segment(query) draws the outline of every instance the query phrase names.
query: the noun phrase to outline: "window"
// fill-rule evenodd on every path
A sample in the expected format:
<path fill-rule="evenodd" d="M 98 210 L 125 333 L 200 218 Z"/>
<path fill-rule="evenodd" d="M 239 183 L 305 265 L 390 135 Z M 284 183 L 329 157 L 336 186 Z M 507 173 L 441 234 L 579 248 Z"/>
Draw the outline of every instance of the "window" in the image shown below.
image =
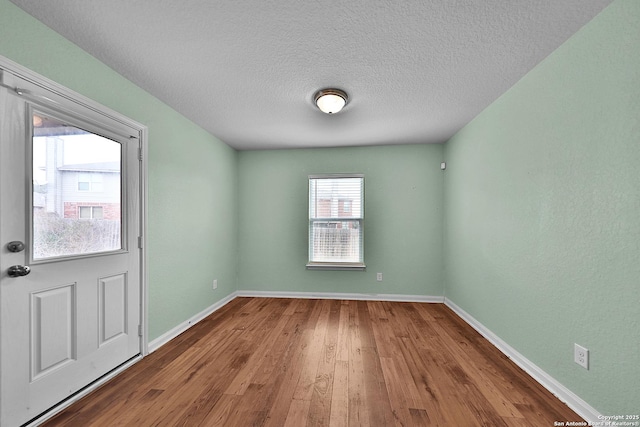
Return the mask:
<path fill-rule="evenodd" d="M 352 202 L 351 200 L 341 200 L 342 212 L 344 214 L 350 214 L 351 210 L 351 206 Z"/>
<path fill-rule="evenodd" d="M 104 219 L 103 211 L 103 207 L 99 206 L 80 206 L 79 209 L 79 219 Z"/>
<path fill-rule="evenodd" d="M 350 175 L 313 175 L 309 177 L 309 261 L 306 268 L 313 269 L 364 269 L 363 244 L 364 190 L 364 175 L 348 174 Z"/>
<path fill-rule="evenodd" d="M 78 191 L 103 192 L 103 178 L 102 174 L 96 173 L 80 173 L 78 176 Z"/>

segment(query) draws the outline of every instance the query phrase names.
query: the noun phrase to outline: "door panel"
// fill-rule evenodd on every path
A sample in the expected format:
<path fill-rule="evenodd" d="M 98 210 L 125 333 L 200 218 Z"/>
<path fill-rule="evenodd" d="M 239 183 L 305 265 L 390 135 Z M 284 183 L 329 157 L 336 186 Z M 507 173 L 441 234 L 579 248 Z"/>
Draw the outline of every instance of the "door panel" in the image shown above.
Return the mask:
<path fill-rule="evenodd" d="M 127 296 L 127 278 L 126 274 L 120 274 L 115 276 L 99 279 L 99 314 L 100 346 L 111 340 L 123 335 L 127 334 L 127 307 L 128 303 Z"/>
<path fill-rule="evenodd" d="M 75 335 L 75 324 L 76 312 L 75 291 L 76 283 L 57 288 L 31 293 L 31 352 L 30 356 L 32 369 L 31 381 L 36 381 L 42 376 L 61 368 L 75 359 L 76 350 Z"/>
<path fill-rule="evenodd" d="M 141 320 L 140 250 L 137 243 L 140 235 L 140 205 L 139 144 L 133 129 L 78 106 L 69 106 L 67 101 L 55 98 L 55 94 L 38 95 L 42 89 L 0 72 L 0 255 L 0 425 L 22 425 L 142 352 L 138 331 Z M 31 270 L 27 275 L 16 277 L 9 275 L 9 267 L 30 265 Z M 23 241 L 25 249 L 17 252 L 8 251 L 7 242 Z M 29 90 L 11 90 L 18 85 L 25 85 Z"/>

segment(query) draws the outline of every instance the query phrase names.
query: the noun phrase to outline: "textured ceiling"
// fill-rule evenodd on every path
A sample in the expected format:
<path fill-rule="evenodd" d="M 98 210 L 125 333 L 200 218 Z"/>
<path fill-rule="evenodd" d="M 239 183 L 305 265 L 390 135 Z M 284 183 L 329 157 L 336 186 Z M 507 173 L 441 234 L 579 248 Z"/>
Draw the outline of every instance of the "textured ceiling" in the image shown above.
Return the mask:
<path fill-rule="evenodd" d="M 157 0 L 153 1 L 109 0 L 13 0 L 14 3 L 233 147 L 240 149 L 344 146 L 444 142 L 604 8 L 612 0 L 411 0 L 313 0 Z M 311 104 L 315 91 L 329 86 L 345 90 L 351 98 L 343 112 L 328 117 Z"/>

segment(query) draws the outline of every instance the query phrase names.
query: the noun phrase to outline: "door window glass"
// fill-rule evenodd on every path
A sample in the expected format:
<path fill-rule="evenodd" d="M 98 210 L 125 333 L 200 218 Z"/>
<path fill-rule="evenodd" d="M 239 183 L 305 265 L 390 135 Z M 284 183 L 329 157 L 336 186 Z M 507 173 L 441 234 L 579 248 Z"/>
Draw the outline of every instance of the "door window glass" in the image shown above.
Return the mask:
<path fill-rule="evenodd" d="M 50 116 L 36 112 L 33 115 L 32 151 L 33 163 L 32 231 L 34 260 L 92 254 L 122 249 L 121 222 L 121 165 L 122 147 L 120 143 L 72 125 Z"/>

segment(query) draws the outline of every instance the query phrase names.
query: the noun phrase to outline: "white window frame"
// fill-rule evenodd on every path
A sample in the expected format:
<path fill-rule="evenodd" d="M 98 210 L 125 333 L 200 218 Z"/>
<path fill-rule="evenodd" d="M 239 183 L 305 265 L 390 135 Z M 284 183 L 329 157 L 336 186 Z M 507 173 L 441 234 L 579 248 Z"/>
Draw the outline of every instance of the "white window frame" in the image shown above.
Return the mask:
<path fill-rule="evenodd" d="M 310 270 L 352 270 L 361 271 L 367 269 L 364 260 L 364 221 L 365 199 L 365 193 L 364 174 L 316 174 L 308 176 L 308 186 L 309 190 L 308 199 L 309 226 L 308 231 L 308 261 L 306 268 Z M 313 217 L 311 213 L 310 205 L 314 196 L 311 192 L 311 180 L 324 179 L 342 179 L 359 178 L 362 180 L 361 199 L 361 214 L 359 218 L 347 217 Z M 350 222 L 357 221 L 360 234 L 359 248 L 360 262 L 342 262 L 338 261 L 326 262 L 321 262 L 313 260 L 313 244 L 312 240 L 313 226 L 314 222 L 328 222 L 326 221 L 337 222 Z"/>

